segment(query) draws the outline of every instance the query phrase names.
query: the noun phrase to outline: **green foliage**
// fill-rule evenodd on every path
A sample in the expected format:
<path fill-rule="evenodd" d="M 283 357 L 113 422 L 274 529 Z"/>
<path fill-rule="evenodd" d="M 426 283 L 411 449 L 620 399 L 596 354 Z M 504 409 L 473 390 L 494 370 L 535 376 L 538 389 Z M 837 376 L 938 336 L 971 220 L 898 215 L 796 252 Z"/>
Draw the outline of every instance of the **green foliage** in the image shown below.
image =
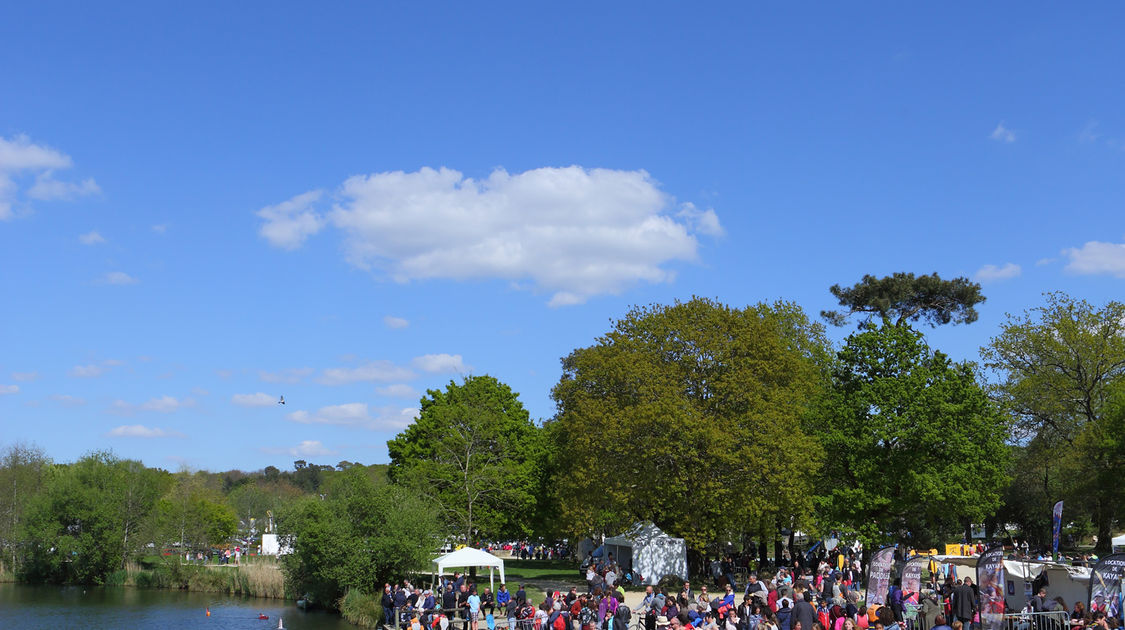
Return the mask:
<path fill-rule="evenodd" d="M 107 452 L 95 452 L 66 467 L 56 467 L 49 476 L 43 493 L 33 498 L 29 506 L 23 531 L 27 554 L 20 569 L 22 578 L 29 581 L 102 583 L 111 572 L 124 566 L 126 558 L 142 546 L 135 534 L 152 511 L 157 499 L 167 486 L 169 478 L 161 471 L 144 468 L 138 461 L 122 460 Z"/>
<path fill-rule="evenodd" d="M 19 534 L 28 502 L 41 491 L 47 478 L 50 462 L 42 450 L 34 446 L 15 444 L 7 448 L 0 456 L 0 566 L 16 567 L 17 561 L 16 553 Z"/>
<path fill-rule="evenodd" d="M 163 543 L 177 543 L 181 550 L 204 550 L 227 540 L 237 532 L 238 519 L 233 509 L 223 501 L 220 493 L 207 487 L 205 480 L 201 475 L 182 472 L 176 476 L 175 484 L 169 493 L 158 502 L 156 520 L 156 537 Z"/>
<path fill-rule="evenodd" d="M 350 623 L 367 628 L 379 628 L 382 623 L 382 609 L 380 596 L 367 594 L 357 589 L 348 589 L 338 604 L 341 616 Z"/>
<path fill-rule="evenodd" d="M 326 490 L 325 498 L 307 498 L 293 505 L 280 516 L 279 529 L 294 548 L 283 560 L 288 590 L 294 593 L 310 593 L 315 601 L 331 605 L 341 599 L 349 588 L 369 593 L 380 592 L 382 583 L 427 565 L 431 553 L 440 543 L 440 527 L 435 510 L 425 499 L 401 487 L 393 485 L 376 485 L 362 469 L 353 467 L 339 474 Z"/>
<path fill-rule="evenodd" d="M 1099 551 L 1108 551 L 1113 525 L 1122 504 L 1117 481 L 1125 471 L 1114 453 L 1113 424 L 1118 407 L 1115 398 L 1125 384 L 1125 303 L 1111 302 L 1100 308 L 1061 293 L 1046 294 L 1046 304 L 1015 316 L 1009 315 L 1000 333 L 981 352 L 988 365 L 1002 376 L 994 392 L 1014 418 L 1017 439 L 1028 448 L 1027 473 L 1040 481 L 1043 488 L 1057 494 L 1041 497 L 1038 510 L 1060 499 L 1067 500 L 1068 519 L 1087 517 L 1098 527 Z"/>
<path fill-rule="evenodd" d="M 917 277 L 912 273 L 899 272 L 883 278 L 865 275 L 862 281 L 850 287 L 833 286 L 829 289 L 847 311 L 822 311 L 822 316 L 835 325 L 842 327 L 854 313 L 865 313 L 869 322 L 874 315 L 885 321 L 894 320 L 896 326 L 921 320 L 933 325 L 952 323 L 972 323 L 979 317 L 974 307 L 987 299 L 980 292 L 981 286 L 963 277 L 943 281 L 936 273 Z"/>
<path fill-rule="evenodd" d="M 848 338 L 834 370 L 832 395 L 825 400 L 820 436 L 827 453 L 822 486 L 826 491 L 819 501 L 830 524 L 860 533 L 868 542 L 882 542 L 911 533 L 915 545 L 935 544 L 954 532 L 961 531 L 970 519 L 979 520 L 999 507 L 998 496 L 1006 481 L 1005 419 L 978 384 L 971 365 L 953 363 L 942 353 L 932 351 L 914 329 L 884 323 L 880 328 L 867 323 Z"/>
<path fill-rule="evenodd" d="M 444 390 L 429 390 L 423 399 L 418 419 L 388 443 L 391 464 L 388 472 L 392 479 L 433 500 L 442 510 L 444 519 L 455 526 L 466 542 L 509 535 L 527 535 L 534 516 L 535 492 L 539 488 L 542 471 L 542 439 L 515 392 L 492 376 L 469 376 L 460 384 L 451 381 Z"/>
<path fill-rule="evenodd" d="M 793 304 L 781 303 L 737 309 L 696 297 L 687 303 L 634 309 L 593 346 L 576 350 L 563 360 L 563 376 L 552 392 L 560 412 L 545 428 L 554 449 L 549 465 L 555 478 L 560 522 L 570 534 L 615 533 L 646 518 L 698 548 L 741 532 L 766 533 L 782 526 L 803 526 L 812 521 L 812 480 L 821 463 L 822 450 L 804 428 L 810 408 L 827 383 L 822 365 L 828 352 L 822 329 Z"/>

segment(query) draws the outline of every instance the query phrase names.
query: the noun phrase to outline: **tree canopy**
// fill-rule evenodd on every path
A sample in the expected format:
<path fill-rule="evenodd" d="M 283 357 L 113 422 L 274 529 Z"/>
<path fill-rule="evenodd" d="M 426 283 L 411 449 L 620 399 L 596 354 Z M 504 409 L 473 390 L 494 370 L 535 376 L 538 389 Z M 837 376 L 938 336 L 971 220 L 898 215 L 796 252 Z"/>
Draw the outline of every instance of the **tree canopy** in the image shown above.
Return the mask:
<path fill-rule="evenodd" d="M 979 316 L 974 306 L 985 301 L 980 285 L 962 277 L 944 281 L 936 274 L 916 276 L 912 273 L 900 272 L 881 278 L 866 274 L 859 283 L 849 287 L 834 285 L 829 289 L 846 311 L 822 311 L 821 315 L 834 325 L 843 326 L 851 316 L 858 313 L 866 315 L 865 322 L 875 317 L 900 325 L 921 320 L 933 326 L 952 323 L 973 323 Z"/>
<path fill-rule="evenodd" d="M 1086 514 L 1098 528 L 1100 549 L 1107 550 L 1119 504 L 1112 483 L 1097 482 L 1100 473 L 1124 474 L 1125 467 L 1118 468 L 1112 435 L 1107 429 L 1112 419 L 1106 415 L 1116 408 L 1111 404 L 1125 383 L 1125 304 L 1113 301 L 1100 308 L 1061 293 L 1049 293 L 1044 305 L 1007 318 L 999 333 L 981 352 L 988 366 L 1001 376 L 993 392 L 1015 419 L 1016 437 L 1024 446 L 1024 467 L 1035 471 L 1044 488 L 1054 486 L 1062 499 L 1073 499 L 1068 505 L 1069 514 Z M 1081 470 L 1069 470 L 1060 464 L 1082 461 Z M 1042 496 L 1044 510 L 1058 498 Z"/>
<path fill-rule="evenodd" d="M 826 490 L 819 502 L 831 524 L 861 533 L 870 542 L 885 542 L 910 535 L 914 544 L 934 544 L 962 530 L 972 518 L 978 522 L 998 508 L 998 496 L 1006 481 L 1006 420 L 977 382 L 972 365 L 955 363 L 940 352 L 931 351 L 920 333 L 908 327 L 867 323 L 848 338 L 833 372 L 833 390 L 826 403 L 819 433 L 827 453 L 821 487 Z"/>
<path fill-rule="evenodd" d="M 822 365 L 827 345 L 819 325 L 810 322 L 799 308 L 789 303 L 764 304 L 738 309 L 696 297 L 688 302 L 634 309 L 592 346 L 576 350 L 563 359 L 563 376 L 552 392 L 559 411 L 546 427 L 555 450 L 556 496 L 561 523 L 572 534 L 613 533 L 646 518 L 699 548 L 734 532 L 763 533 L 812 522 L 811 471 L 818 467 L 823 452 L 806 431 L 807 412 L 826 381 Z"/>
<path fill-rule="evenodd" d="M 504 535 L 526 534 L 535 518 L 535 493 L 540 486 L 542 443 L 538 430 L 515 392 L 492 376 L 467 376 L 461 384 L 451 381 L 444 390 L 429 390 L 422 400 L 418 419 L 388 443 L 391 464 L 387 472 L 392 480 L 406 485 L 435 501 L 446 519 L 464 539 L 467 544 L 480 539 L 494 539 Z"/>

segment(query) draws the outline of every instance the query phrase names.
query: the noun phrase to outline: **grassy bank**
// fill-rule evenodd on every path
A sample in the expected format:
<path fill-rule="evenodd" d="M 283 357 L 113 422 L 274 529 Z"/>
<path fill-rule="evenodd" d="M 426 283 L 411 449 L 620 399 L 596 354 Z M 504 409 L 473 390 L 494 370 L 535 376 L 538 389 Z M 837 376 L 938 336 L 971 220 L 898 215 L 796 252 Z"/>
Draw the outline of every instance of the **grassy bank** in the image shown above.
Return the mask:
<path fill-rule="evenodd" d="M 162 560 L 129 565 L 125 570 L 116 572 L 107 579 L 107 584 L 133 586 L 141 588 L 175 589 L 281 599 L 286 598 L 283 573 L 276 562 L 263 559 L 238 566 L 181 564 L 175 561 Z"/>
<path fill-rule="evenodd" d="M 358 626 L 369 628 L 376 628 L 381 624 L 382 614 L 382 608 L 379 596 L 367 594 L 355 589 L 349 589 L 345 595 L 339 602 L 340 615 L 346 620 Z"/>

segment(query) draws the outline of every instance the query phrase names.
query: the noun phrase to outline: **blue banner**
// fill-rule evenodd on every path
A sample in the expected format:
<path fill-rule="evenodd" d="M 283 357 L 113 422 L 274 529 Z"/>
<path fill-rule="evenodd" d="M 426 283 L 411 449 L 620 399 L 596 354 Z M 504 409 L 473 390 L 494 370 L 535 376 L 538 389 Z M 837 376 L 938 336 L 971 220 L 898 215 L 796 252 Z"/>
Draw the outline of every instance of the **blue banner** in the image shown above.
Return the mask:
<path fill-rule="evenodd" d="M 1061 529 L 1061 522 L 1063 507 L 1063 501 L 1060 501 L 1056 503 L 1053 509 L 1053 554 L 1056 559 L 1058 555 L 1059 542 Z"/>

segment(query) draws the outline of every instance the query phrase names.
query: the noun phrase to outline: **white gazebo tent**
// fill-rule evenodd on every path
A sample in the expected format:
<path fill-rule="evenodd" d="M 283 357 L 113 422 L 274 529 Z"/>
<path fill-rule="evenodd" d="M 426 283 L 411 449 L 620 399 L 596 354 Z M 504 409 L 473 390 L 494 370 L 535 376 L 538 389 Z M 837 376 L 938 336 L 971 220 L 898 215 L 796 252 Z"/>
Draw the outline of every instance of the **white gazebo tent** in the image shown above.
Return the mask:
<path fill-rule="evenodd" d="M 655 585 L 666 575 L 675 575 L 684 580 L 688 579 L 686 552 L 686 545 L 683 539 L 671 537 L 650 522 L 642 522 L 634 525 L 631 530 L 621 535 L 608 538 L 604 540 L 604 549 L 606 553 L 613 553 L 615 561 L 624 568 L 630 568 L 641 575 L 644 583 Z"/>
<path fill-rule="evenodd" d="M 1111 538 L 1112 552 L 1116 553 L 1125 549 L 1125 534 L 1124 534 Z"/>
<path fill-rule="evenodd" d="M 498 569 L 502 583 L 506 582 L 503 560 L 485 551 L 468 547 L 465 547 L 438 557 L 433 560 L 435 578 L 443 574 L 447 568 L 489 567 L 490 589 L 495 593 L 493 571 Z"/>

